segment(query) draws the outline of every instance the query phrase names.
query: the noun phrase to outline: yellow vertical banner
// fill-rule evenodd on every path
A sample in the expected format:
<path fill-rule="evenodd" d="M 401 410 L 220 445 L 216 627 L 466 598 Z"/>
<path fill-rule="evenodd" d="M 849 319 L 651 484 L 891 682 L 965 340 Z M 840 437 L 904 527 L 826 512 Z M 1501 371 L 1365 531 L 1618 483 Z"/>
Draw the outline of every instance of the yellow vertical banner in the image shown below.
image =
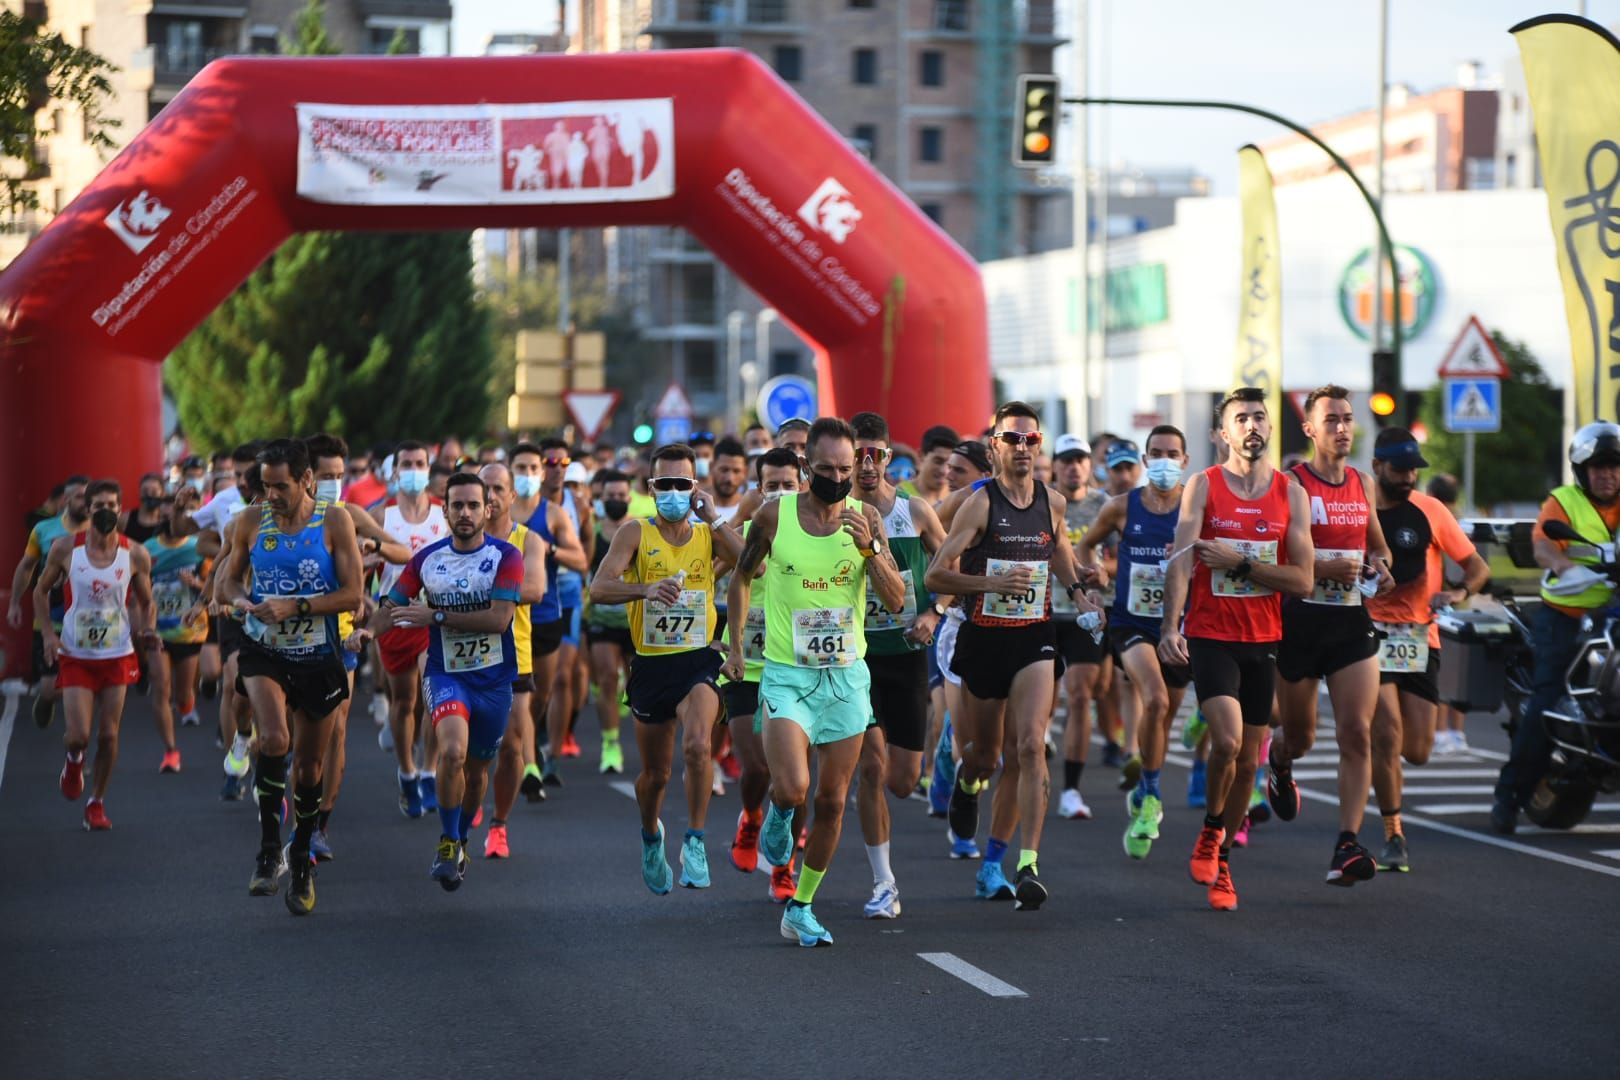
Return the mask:
<path fill-rule="evenodd" d="M 1572 370 L 1577 426 L 1620 414 L 1620 212 L 1614 201 L 1620 176 L 1620 41 L 1596 24 L 1574 16 L 1548 15 L 1525 21 L 1512 28 L 1520 50 L 1531 106 L 1570 330 Z"/>
<path fill-rule="evenodd" d="M 1273 430 L 1270 448 L 1273 463 L 1280 463 L 1282 439 L 1282 310 L 1280 249 L 1272 179 L 1260 150 L 1251 144 L 1239 149 L 1239 188 L 1242 213 L 1242 271 L 1239 321 L 1235 361 L 1235 384 L 1264 389 Z"/>

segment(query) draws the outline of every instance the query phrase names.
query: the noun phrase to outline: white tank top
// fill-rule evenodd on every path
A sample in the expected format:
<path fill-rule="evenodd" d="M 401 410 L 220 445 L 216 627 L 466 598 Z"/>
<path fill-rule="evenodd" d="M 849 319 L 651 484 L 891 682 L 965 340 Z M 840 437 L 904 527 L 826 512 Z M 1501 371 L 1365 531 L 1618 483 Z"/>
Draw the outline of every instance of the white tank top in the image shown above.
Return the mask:
<path fill-rule="evenodd" d="M 911 499 L 902 492 L 897 492 L 891 512 L 883 518 L 883 529 L 888 539 L 918 537 L 919 535 L 914 523 L 912 514 Z"/>
<path fill-rule="evenodd" d="M 61 653 L 73 658 L 88 660 L 115 659 L 133 654 L 133 647 L 127 605 L 127 597 L 131 579 L 129 544 L 127 537 L 121 536 L 112 563 L 105 567 L 93 566 L 82 533 L 75 541 L 69 563 L 67 584 L 69 603 L 63 622 Z"/>
<path fill-rule="evenodd" d="M 383 528 L 392 538 L 408 547 L 412 555 L 422 548 L 451 535 L 441 505 L 431 502 L 429 512 L 422 522 L 413 524 L 407 521 L 396 502 L 391 501 L 385 506 Z M 381 593 L 386 594 L 398 580 L 405 566 L 385 563 L 381 577 Z"/>

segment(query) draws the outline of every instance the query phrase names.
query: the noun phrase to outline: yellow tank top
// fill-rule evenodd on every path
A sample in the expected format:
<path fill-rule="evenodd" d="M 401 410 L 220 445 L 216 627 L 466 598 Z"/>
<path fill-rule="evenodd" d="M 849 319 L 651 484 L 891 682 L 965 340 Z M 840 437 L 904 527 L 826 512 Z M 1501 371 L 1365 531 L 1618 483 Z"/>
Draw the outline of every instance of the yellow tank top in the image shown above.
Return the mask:
<path fill-rule="evenodd" d="M 668 607 L 645 600 L 629 604 L 630 631 L 637 653 L 643 655 L 671 654 L 704 647 L 713 639 L 716 621 L 714 597 L 712 536 L 708 525 L 700 522 L 691 524 L 691 534 L 686 543 L 676 546 L 666 540 L 651 517 L 640 522 L 638 549 L 634 564 L 625 580 L 645 584 L 684 573 L 681 598 Z"/>
<path fill-rule="evenodd" d="M 516 606 L 512 627 L 514 648 L 517 655 L 517 671 L 520 676 L 531 675 L 533 667 L 531 624 L 531 604 L 521 603 Z M 530 531 L 526 526 L 515 522 L 507 540 L 522 554 Z"/>

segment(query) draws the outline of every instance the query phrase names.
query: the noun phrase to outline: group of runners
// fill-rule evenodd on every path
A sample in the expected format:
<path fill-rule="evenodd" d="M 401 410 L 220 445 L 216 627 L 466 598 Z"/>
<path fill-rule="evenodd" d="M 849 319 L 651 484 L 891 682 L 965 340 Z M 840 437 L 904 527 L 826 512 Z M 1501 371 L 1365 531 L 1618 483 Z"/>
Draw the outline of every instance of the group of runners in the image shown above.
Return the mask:
<path fill-rule="evenodd" d="M 653 894 L 710 887 L 708 804 L 730 776 L 742 802 L 726 854 L 739 872 L 767 865 L 782 936 L 807 948 L 833 942 L 812 905 L 837 848 L 851 785 L 873 883 L 865 917 L 896 919 L 903 905 L 890 854 L 891 808 L 919 796 L 946 825 L 941 854 L 975 862 L 974 895 L 1033 912 L 1049 899 L 1039 866 L 1050 793 L 1049 756 L 1061 758 L 1060 818 L 1091 818 L 1079 788 L 1096 727 L 1126 790 L 1121 843 L 1129 859 L 1148 859 L 1166 818 L 1161 775 L 1185 692 L 1197 696 L 1180 738 L 1197 757 L 1187 801 L 1206 812 L 1190 843 L 1189 872 L 1216 910 L 1237 908 L 1229 855 L 1255 821 L 1299 815 L 1292 765 L 1313 747 L 1319 683 L 1331 697 L 1339 763 L 1339 812 L 1325 880 L 1344 886 L 1411 866 L 1401 820 L 1402 762 L 1421 765 L 1433 750 L 1438 700 L 1436 611 L 1482 589 L 1489 571 L 1448 510 L 1415 488 L 1423 453 L 1409 431 L 1379 432 L 1370 475 L 1350 465 L 1355 427 L 1348 390 L 1326 385 L 1304 404 L 1311 455 L 1285 471 L 1272 465 L 1273 423 L 1261 392 L 1242 387 L 1220 402 L 1210 431 L 1221 463 L 1190 473 L 1186 434 L 1162 424 L 1144 442 L 1045 436 L 1035 408 L 1009 401 L 978 438 L 932 427 L 912 449 L 869 411 L 663 446 L 638 459 L 549 439 L 466 455 L 458 443 L 404 442 L 357 455 L 332 434 L 243 445 L 209 465 L 196 459 L 143 479 L 133 507 L 115 481 L 70 477 L 40 514 L 14 578 L 10 622 L 36 625 L 37 722 L 64 715 L 63 797 L 80 800 L 93 735 L 84 827 L 110 829 L 105 803 L 127 688 L 146 682 L 165 747 L 161 770 L 181 770 L 174 726 L 198 723 L 197 692 L 219 695 L 224 799 L 255 793 L 260 831 L 248 888 L 305 915 L 315 908 L 315 866 L 333 855 L 328 829 L 341 787 L 357 669 L 369 671 L 379 745 L 396 755 L 400 812 L 441 823 L 428 872 L 447 891 L 464 883 L 477 829 L 484 859 L 510 858 L 515 804 L 558 796 L 566 758 L 583 756 L 574 728 L 594 689 L 601 773 L 624 771 L 621 720 L 627 705 L 636 746 L 641 878 Z M 680 762 L 686 825 L 676 845 L 665 833 L 665 794 Z M 1378 856 L 1359 842 L 1369 789 L 1384 824 Z M 1461 587 L 1445 587 L 1444 559 L 1461 567 Z"/>

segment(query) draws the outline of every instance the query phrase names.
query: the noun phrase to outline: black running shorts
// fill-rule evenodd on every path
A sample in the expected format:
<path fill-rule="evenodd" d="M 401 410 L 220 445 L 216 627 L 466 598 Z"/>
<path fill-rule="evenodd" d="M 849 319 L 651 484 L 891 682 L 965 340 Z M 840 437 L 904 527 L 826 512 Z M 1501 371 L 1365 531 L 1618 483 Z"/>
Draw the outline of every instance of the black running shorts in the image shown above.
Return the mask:
<path fill-rule="evenodd" d="M 565 620 L 559 619 L 554 621 L 540 624 L 534 624 L 531 629 L 531 651 L 532 659 L 539 660 L 558 651 L 568 624 Z"/>
<path fill-rule="evenodd" d="M 951 661 L 951 671 L 958 676 L 969 693 L 982 700 L 1005 700 L 1015 676 L 1026 667 L 1045 661 L 1054 662 L 1054 673 L 1058 659 L 1053 622 L 1045 621 L 1025 626 L 981 627 L 967 620 L 960 628 Z"/>
<path fill-rule="evenodd" d="M 631 661 L 627 690 L 631 710 L 637 720 L 646 723 L 662 723 L 675 719 L 677 708 L 697 686 L 707 685 L 719 699 L 718 674 L 724 658 L 718 650 L 706 646 L 677 653 L 637 655 Z"/>
<path fill-rule="evenodd" d="M 1077 622 L 1054 620 L 1058 653 L 1067 666 L 1102 664 L 1109 656 L 1106 640 L 1098 641 L 1093 638 L 1091 632 L 1080 628 Z"/>
<path fill-rule="evenodd" d="M 1233 697 L 1239 702 L 1243 723 L 1248 726 L 1270 726 L 1275 688 L 1277 643 L 1231 642 L 1206 638 L 1190 638 L 1187 642 L 1195 691 L 1200 704 L 1216 697 Z"/>
<path fill-rule="evenodd" d="M 238 689 L 245 693 L 245 679 L 260 677 L 272 679 L 282 688 L 290 716 L 294 711 L 301 712 L 311 720 L 321 720 L 335 710 L 349 695 L 349 678 L 336 652 L 329 652 L 319 659 L 305 662 L 288 660 L 250 640 L 244 640 L 239 651 L 238 668 Z"/>
<path fill-rule="evenodd" d="M 1146 645 L 1156 651 L 1160 637 L 1158 632 L 1128 625 L 1110 623 L 1108 630 L 1108 640 L 1114 654 L 1121 659 L 1127 651 L 1139 645 Z M 1160 670 L 1166 686 L 1173 690 L 1184 690 L 1192 680 L 1191 667 L 1183 665 L 1166 665 L 1160 660 Z M 1121 666 L 1120 670 L 1122 675 L 1126 674 Z"/>
<path fill-rule="evenodd" d="M 925 747 L 929 698 L 927 653 L 923 649 L 899 654 L 879 655 L 868 651 L 865 658 L 871 679 L 870 696 L 876 724 L 881 725 L 888 744 L 903 750 L 921 752 Z"/>
<path fill-rule="evenodd" d="M 1431 647 L 1425 671 L 1420 673 L 1402 673 L 1380 672 L 1380 684 L 1394 684 L 1400 692 L 1413 695 L 1433 704 L 1439 704 L 1440 698 L 1438 690 L 1437 677 L 1440 661 L 1440 650 Z"/>
<path fill-rule="evenodd" d="M 1277 648 L 1277 669 L 1280 677 L 1289 682 L 1324 679 L 1344 669 L 1378 654 L 1378 639 L 1365 607 L 1334 607 L 1291 600 L 1282 607 L 1282 639 Z"/>

